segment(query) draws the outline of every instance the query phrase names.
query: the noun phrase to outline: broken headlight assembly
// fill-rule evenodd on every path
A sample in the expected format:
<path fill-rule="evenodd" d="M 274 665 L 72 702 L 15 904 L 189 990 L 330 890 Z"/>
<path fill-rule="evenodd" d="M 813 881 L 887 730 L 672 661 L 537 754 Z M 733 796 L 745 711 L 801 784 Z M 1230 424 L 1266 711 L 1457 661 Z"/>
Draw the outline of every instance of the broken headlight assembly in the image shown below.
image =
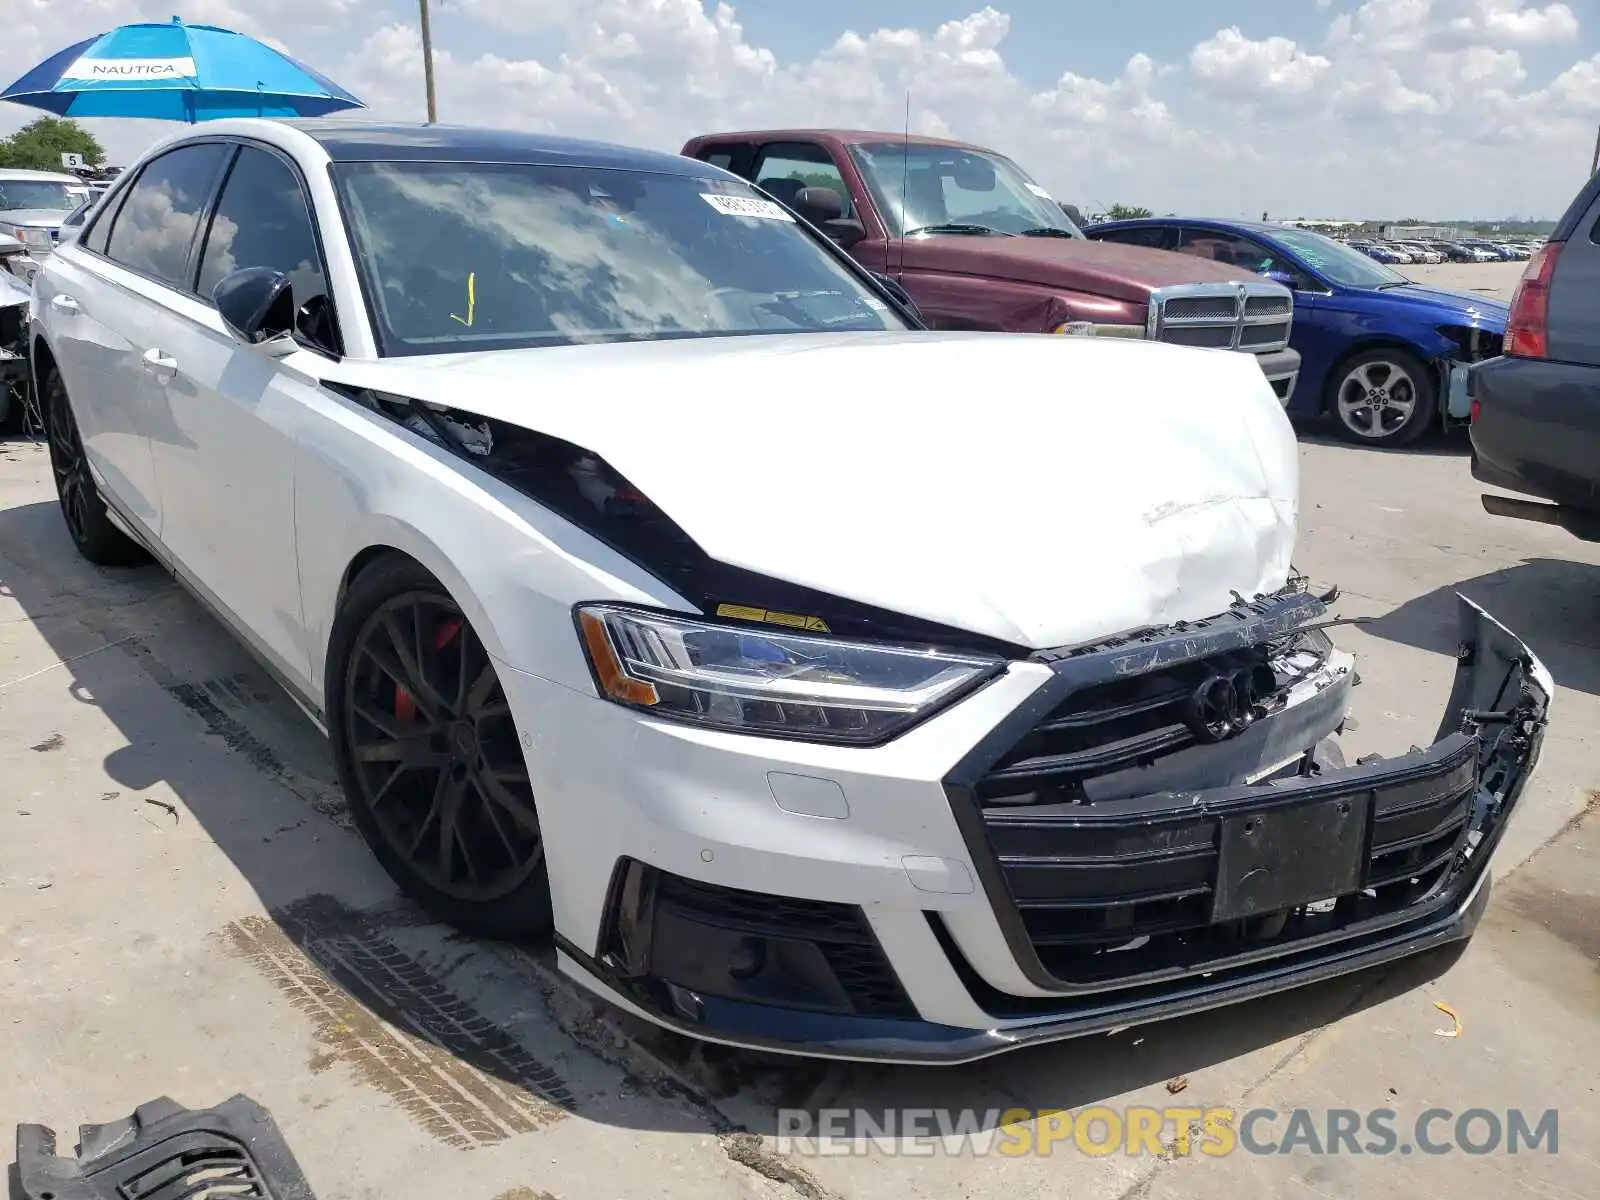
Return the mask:
<path fill-rule="evenodd" d="M 997 657 L 849 641 L 596 604 L 575 610 L 581 639 L 602 697 L 662 717 L 753 735 L 863 745 L 883 743 L 1001 673 L 1006 663 Z"/>

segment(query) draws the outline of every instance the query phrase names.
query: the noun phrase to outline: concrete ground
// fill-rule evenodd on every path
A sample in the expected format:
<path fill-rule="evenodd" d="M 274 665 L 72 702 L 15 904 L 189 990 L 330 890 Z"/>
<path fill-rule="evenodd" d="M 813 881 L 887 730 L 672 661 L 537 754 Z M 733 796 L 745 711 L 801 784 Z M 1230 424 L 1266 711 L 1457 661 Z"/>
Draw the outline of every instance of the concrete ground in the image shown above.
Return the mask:
<path fill-rule="evenodd" d="M 1460 436 L 1396 454 L 1345 447 L 1305 430 L 1302 570 L 1345 589 L 1340 614 L 1377 618 L 1338 635 L 1363 661 L 1354 749 L 1396 751 L 1432 740 L 1452 670 L 1454 591 L 1465 591 L 1526 637 L 1560 684 L 1543 761 L 1496 864 L 1497 886 L 1485 925 L 1464 955 L 1433 958 L 1214 1013 L 940 1071 L 793 1062 L 698 1047 L 601 1010 L 556 978 L 538 954 L 469 940 L 429 921 L 402 901 L 345 822 L 323 743 L 237 645 L 158 570 L 98 571 L 75 558 L 60 522 L 43 450 L 21 441 L 0 442 L 0 1038 L 0 1127 L 40 1120 L 67 1134 L 81 1121 L 109 1121 L 162 1093 L 200 1107 L 242 1090 L 270 1107 L 321 1198 L 508 1200 L 651 1197 L 1365 1197 L 1373 1194 L 1576 1197 L 1600 1195 L 1600 811 L 1600 547 L 1481 512 Z M 1089 1157 L 1063 1142 L 1049 1155 L 778 1152 L 779 1108 L 973 1108 L 981 1125 L 1006 1108 L 1081 1110 L 1090 1105 L 1226 1108 L 1395 1109 L 1402 1142 L 1423 1109 L 1559 1110 L 1559 1153 L 1420 1155 L 1161 1155 Z M 1510 288 L 1514 267 L 1412 268 L 1472 287 Z M 1461 1037 L 1441 1038 L 1439 1000 L 1463 1020 Z"/>

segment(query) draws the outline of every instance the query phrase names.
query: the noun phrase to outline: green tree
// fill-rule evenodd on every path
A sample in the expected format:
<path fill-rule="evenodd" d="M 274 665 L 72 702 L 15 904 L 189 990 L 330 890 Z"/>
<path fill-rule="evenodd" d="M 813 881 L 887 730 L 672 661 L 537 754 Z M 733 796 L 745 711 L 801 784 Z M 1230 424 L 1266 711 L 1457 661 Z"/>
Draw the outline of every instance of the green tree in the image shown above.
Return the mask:
<path fill-rule="evenodd" d="M 105 160 L 104 150 L 93 135 L 75 121 L 45 115 L 0 142 L 0 167 L 62 171 L 62 153 L 76 153 L 82 156 L 86 165 L 98 168 Z"/>
<path fill-rule="evenodd" d="M 1149 218 L 1153 216 L 1153 211 L 1145 207 L 1114 203 L 1108 210 L 1106 216 L 1108 220 L 1128 220 Z"/>

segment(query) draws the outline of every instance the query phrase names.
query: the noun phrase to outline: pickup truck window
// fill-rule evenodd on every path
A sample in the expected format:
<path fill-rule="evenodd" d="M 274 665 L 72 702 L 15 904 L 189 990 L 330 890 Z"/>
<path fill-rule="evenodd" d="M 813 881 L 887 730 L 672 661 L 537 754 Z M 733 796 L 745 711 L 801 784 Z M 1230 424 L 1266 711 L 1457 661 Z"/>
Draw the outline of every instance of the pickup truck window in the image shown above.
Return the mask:
<path fill-rule="evenodd" d="M 825 187 L 837 192 L 844 204 L 844 217 L 853 216 L 853 206 L 850 192 L 838 167 L 828 152 L 820 146 L 808 143 L 774 143 L 761 148 L 754 180 L 759 186 L 791 207 L 799 190 L 810 187 Z"/>
<path fill-rule="evenodd" d="M 345 211 L 352 250 L 374 318 L 382 355 L 393 356 L 635 340 L 827 331 L 899 330 L 907 327 L 880 296 L 815 240 L 789 212 L 745 183 L 669 173 L 554 165 L 398 161 L 338 163 L 332 174 Z"/>
<path fill-rule="evenodd" d="M 876 142 L 853 145 L 850 149 L 892 235 L 926 232 L 1052 236 L 1081 239 L 1083 235 L 1044 189 L 1027 177 L 1016 164 L 1001 155 L 956 147 L 900 142 Z"/>

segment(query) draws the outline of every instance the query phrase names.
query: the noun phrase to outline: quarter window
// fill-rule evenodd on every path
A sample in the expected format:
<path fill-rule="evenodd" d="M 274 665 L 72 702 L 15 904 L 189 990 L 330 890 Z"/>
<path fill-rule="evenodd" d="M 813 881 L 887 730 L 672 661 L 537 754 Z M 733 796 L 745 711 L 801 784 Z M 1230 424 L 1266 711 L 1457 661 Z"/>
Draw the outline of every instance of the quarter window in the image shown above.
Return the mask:
<path fill-rule="evenodd" d="M 200 143 L 179 147 L 151 161 L 135 180 L 110 229 L 106 253 L 114 261 L 169 285 L 187 290 L 189 255 L 203 211 L 230 147 L 222 143 Z"/>

